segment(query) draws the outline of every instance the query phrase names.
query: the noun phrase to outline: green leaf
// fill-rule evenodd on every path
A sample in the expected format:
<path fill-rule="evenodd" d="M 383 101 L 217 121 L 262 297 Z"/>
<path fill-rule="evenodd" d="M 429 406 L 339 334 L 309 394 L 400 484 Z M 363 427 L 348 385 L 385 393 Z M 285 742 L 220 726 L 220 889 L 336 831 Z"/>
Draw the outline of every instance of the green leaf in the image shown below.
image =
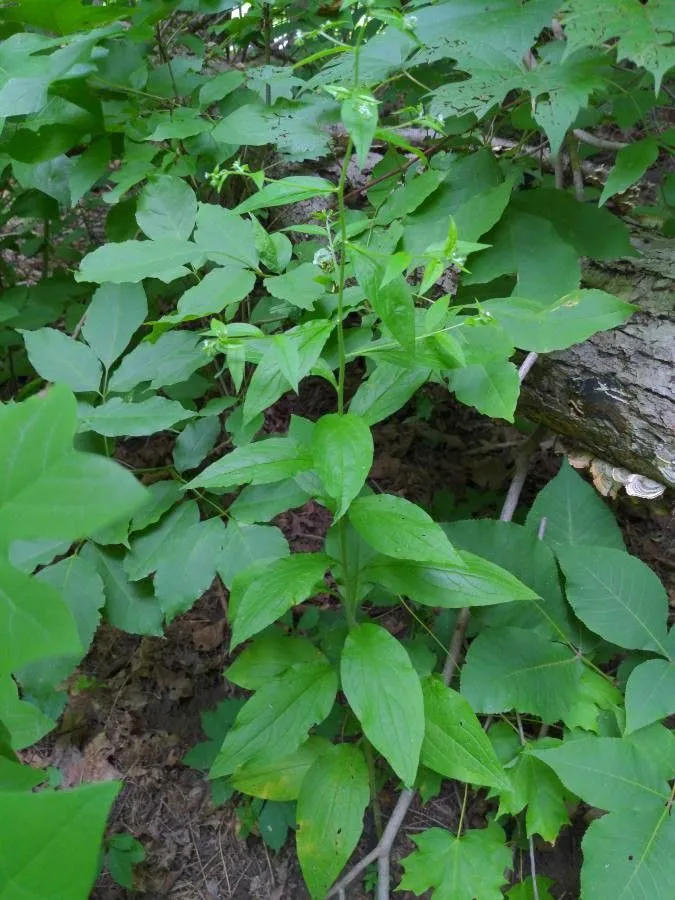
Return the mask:
<path fill-rule="evenodd" d="M 368 767 L 359 747 L 347 743 L 329 747 L 316 759 L 303 780 L 298 799 L 297 814 L 298 831 L 296 837 L 298 858 L 302 872 L 312 898 L 323 899 L 355 849 L 363 831 L 363 813 L 370 800 L 370 788 Z"/>
<path fill-rule="evenodd" d="M 305 742 L 309 728 L 325 719 L 333 704 L 337 690 L 337 675 L 326 660 L 297 664 L 276 679 L 269 682 L 248 700 L 236 718 L 234 726 L 228 733 L 209 774 L 212 779 L 230 774 L 245 763 L 263 764 L 283 759 Z"/>
<path fill-rule="evenodd" d="M 625 546 L 620 529 L 611 511 L 595 491 L 569 464 L 565 458 L 557 475 L 538 494 L 527 516 L 526 525 L 536 535 L 544 518 L 546 522 L 543 539 L 555 549 L 559 546 L 600 546 L 623 550 Z"/>
<path fill-rule="evenodd" d="M 349 512 L 350 521 L 360 536 L 376 550 L 388 556 L 428 563 L 457 563 L 462 561 L 442 529 L 424 510 L 401 497 L 385 494 L 360 497 L 352 503 Z"/>
<path fill-rule="evenodd" d="M 370 429 L 363 419 L 353 414 L 326 414 L 319 419 L 313 432 L 312 443 L 315 470 L 321 479 L 328 494 L 337 504 L 335 519 L 340 518 L 347 510 L 352 502 L 360 493 L 372 465 L 374 449 Z"/>
<path fill-rule="evenodd" d="M 179 300 L 176 312 L 163 317 L 160 321 L 175 323 L 219 313 L 226 308 L 237 304 L 250 294 L 254 287 L 256 278 L 253 272 L 233 266 L 227 266 L 223 268 L 217 268 L 207 273 L 197 285 L 188 289 Z"/>
<path fill-rule="evenodd" d="M 435 170 L 428 170 L 409 177 L 404 184 L 392 191 L 379 209 L 375 220 L 378 225 L 388 225 L 396 219 L 401 218 L 416 210 L 430 195 L 434 193 L 447 176 L 446 172 Z"/>
<path fill-rule="evenodd" d="M 227 588 L 231 589 L 235 578 L 239 573 L 262 561 L 278 559 L 289 555 L 289 545 L 278 527 L 241 524 L 234 520 L 229 520 L 227 527 L 223 549 L 216 562 L 218 573 Z"/>
<path fill-rule="evenodd" d="M 209 106 L 226 96 L 242 84 L 244 80 L 244 73 L 236 70 L 227 70 L 214 77 L 209 79 L 199 90 L 199 101 L 201 106 Z"/>
<path fill-rule="evenodd" d="M 54 386 L 45 395 L 2 410 L 2 428 L 0 432 L 0 460 L 3 476 L 0 492 L 0 544 L 22 539 L 41 538 L 77 539 L 126 517 L 142 504 L 146 492 L 132 475 L 109 459 L 73 451 L 72 444 L 76 421 L 76 403 L 74 397 L 66 387 Z"/>
<path fill-rule="evenodd" d="M 69 175 L 69 182 L 71 207 L 75 207 L 96 183 L 108 173 L 108 164 L 111 153 L 110 143 L 106 135 L 93 140 L 87 149 L 75 159 Z"/>
<path fill-rule="evenodd" d="M 356 152 L 357 162 L 362 169 L 365 167 L 371 144 L 378 126 L 377 99 L 368 91 L 360 88 L 353 91 L 343 102 L 341 108 L 341 119 L 344 126 L 352 140 Z"/>
<path fill-rule="evenodd" d="M 491 360 L 484 363 L 468 365 L 461 368 L 451 370 L 448 374 L 449 386 L 455 393 L 458 400 L 467 405 L 475 407 L 478 411 L 493 418 L 501 418 L 513 423 L 515 410 L 520 391 L 520 381 L 518 371 L 514 364 L 505 360 Z"/>
<path fill-rule="evenodd" d="M 110 836 L 107 842 L 107 864 L 109 873 L 115 882 L 131 891 L 134 885 L 134 877 L 133 866 L 143 861 L 146 855 L 143 845 L 132 835 L 128 833 L 121 833 Z"/>
<path fill-rule="evenodd" d="M 637 666 L 631 673 L 627 682 L 625 695 L 626 717 L 626 735 L 662 719 L 675 712 L 675 664 L 669 660 L 649 660 Z"/>
<path fill-rule="evenodd" d="M 241 652 L 233 664 L 225 670 L 225 675 L 230 682 L 249 690 L 257 690 L 263 687 L 270 681 L 279 676 L 298 663 L 315 662 L 322 659 L 322 653 L 306 638 L 285 635 L 278 631 L 272 631 L 257 637 Z"/>
<path fill-rule="evenodd" d="M 381 361 L 367 379 L 360 384 L 349 405 L 350 413 L 361 416 L 371 426 L 394 414 L 405 405 L 421 386 L 429 379 L 431 372 L 426 368 L 406 368 Z"/>
<path fill-rule="evenodd" d="M 424 732 L 424 702 L 419 678 L 405 649 L 390 633 L 376 625 L 368 623 L 353 627 L 346 638 L 341 659 L 342 688 L 353 711 L 359 720 L 367 738 L 387 760 L 393 769 L 406 785 L 412 785 L 418 768 Z"/>
<path fill-rule="evenodd" d="M 304 780 L 309 770 L 319 757 L 329 749 L 333 749 L 325 738 L 312 736 L 296 750 L 282 759 L 267 763 L 251 763 L 241 766 L 230 778 L 230 782 L 234 788 L 242 793 L 274 801 L 290 801 L 298 798 Z"/>
<path fill-rule="evenodd" d="M 93 563 L 103 582 L 106 601 L 105 610 L 105 617 L 110 624 L 123 631 L 133 634 L 160 636 L 163 634 L 163 613 L 155 597 L 151 586 L 146 582 L 131 582 L 124 569 L 124 555 L 117 550 L 100 548 L 91 543 L 87 543 L 82 551 L 83 558 Z"/>
<path fill-rule="evenodd" d="M 604 291 L 579 289 L 566 294 L 551 304 L 514 297 L 503 300 L 490 300 L 483 305 L 483 309 L 495 318 L 512 340 L 515 346 L 528 351 L 545 352 L 560 350 L 584 341 L 595 333 L 613 328 L 624 323 L 634 312 L 635 307 Z"/>
<path fill-rule="evenodd" d="M 187 241 L 194 229 L 197 212 L 197 199 L 193 190 L 185 181 L 173 175 L 155 175 L 150 178 L 138 197 L 136 212 L 136 220 L 140 228 L 149 239 L 156 241 L 167 239 L 174 239 L 178 241 Z"/>
<path fill-rule="evenodd" d="M 233 582 L 230 600 L 230 615 L 233 621 L 231 644 L 233 648 L 277 620 L 289 609 L 303 602 L 315 592 L 330 564 L 329 558 L 323 553 L 298 553 L 281 558 L 267 564 L 261 573 L 252 580 L 247 579 L 245 572 Z"/>
<path fill-rule="evenodd" d="M 284 178 L 268 183 L 258 192 L 238 205 L 234 210 L 237 215 L 266 208 L 295 203 L 334 193 L 336 189 L 332 183 L 325 179 L 313 176 L 301 176 L 297 175 Z"/>
<path fill-rule="evenodd" d="M 256 268 L 260 259 L 256 245 L 256 231 L 252 222 L 219 205 L 199 203 L 197 215 L 197 226 L 194 237 L 195 242 L 209 260 L 221 266 L 230 267 L 234 266 Z"/>
<path fill-rule="evenodd" d="M 211 133 L 214 140 L 231 146 L 236 145 L 261 146 L 269 143 L 273 140 L 275 123 L 274 113 L 260 102 L 243 104 L 220 120 Z"/>
<path fill-rule="evenodd" d="M 221 425 L 218 417 L 205 417 L 189 423 L 187 425 L 177 438 L 173 454 L 174 466 L 179 473 L 197 467 L 201 463 L 214 447 L 221 431 Z"/>
<path fill-rule="evenodd" d="M 508 625 L 535 630 L 544 636 L 563 635 L 572 643 L 578 637 L 571 626 L 561 587 L 557 562 L 549 546 L 530 530 L 518 524 L 487 519 L 454 522 L 443 526 L 451 541 L 462 552 L 478 553 L 487 560 L 511 573 L 538 596 L 528 601 L 473 610 L 474 621 L 479 622 L 479 631 L 484 625 L 493 626 Z"/>
<path fill-rule="evenodd" d="M 178 484 L 170 480 L 162 480 L 154 483 L 148 487 L 145 503 L 131 520 L 130 527 L 130 532 L 140 531 L 157 522 L 163 514 L 183 497 Z"/>
<path fill-rule="evenodd" d="M 147 314 L 147 302 L 144 290 L 141 286 L 132 284 L 122 284 L 115 286 L 106 284 L 96 290 L 86 312 L 86 316 L 82 329 L 82 335 L 105 368 L 109 369 L 126 348 L 134 334 L 143 323 Z"/>
<path fill-rule="evenodd" d="M 304 446 L 289 438 L 268 438 L 261 441 L 235 449 L 210 466 L 188 484 L 188 488 L 203 487 L 223 490 L 243 484 L 267 484 L 284 480 L 310 468 L 313 463 L 308 451 Z"/>
<path fill-rule="evenodd" d="M 139 402 L 129 402 L 116 396 L 96 407 L 81 404 L 78 411 L 82 429 L 93 431 L 104 436 L 148 436 L 165 430 L 188 418 L 192 418 L 194 414 L 177 402 L 156 395 Z"/>
<path fill-rule="evenodd" d="M 599 737 L 581 737 L 575 740 L 568 740 L 558 747 L 544 750 L 531 749 L 527 751 L 552 768 L 566 787 L 590 804 L 609 811 L 623 811 L 632 815 L 639 811 L 662 809 L 671 795 L 668 784 L 648 751 L 641 749 L 626 739 Z"/>
<path fill-rule="evenodd" d="M 525 877 L 523 880 L 509 889 L 506 896 L 509 900 L 554 900 L 553 894 L 549 891 L 554 882 L 549 877 L 537 875 L 535 880 L 530 876 Z M 536 894 L 535 891 L 535 881 L 536 883 Z"/>
<path fill-rule="evenodd" d="M 228 509 L 228 514 L 242 524 L 248 524 L 269 521 L 281 512 L 303 506 L 311 496 L 297 484 L 295 480 L 290 479 L 270 485 L 251 485 L 243 489 L 235 501 Z"/>
<path fill-rule="evenodd" d="M 263 282 L 266 289 L 272 296 L 285 301 L 296 307 L 307 310 L 311 310 L 317 300 L 326 293 L 326 287 L 316 279 L 323 275 L 322 270 L 311 263 L 303 263 L 281 275 L 266 277 Z"/>
<path fill-rule="evenodd" d="M 675 820 L 667 804 L 659 807 L 611 813 L 591 823 L 584 836 L 582 847 L 584 862 L 581 872 L 582 896 L 589 898 L 610 895 L 617 900 L 642 900 L 647 897 L 656 900 L 668 900 L 675 890 L 675 856 L 672 851 L 675 834 Z"/>
<path fill-rule="evenodd" d="M 414 303 L 411 289 L 407 282 L 402 276 L 398 276 L 376 290 L 370 297 L 373 306 L 386 328 L 405 350 L 413 351 L 414 347 L 415 332 Z"/>
<path fill-rule="evenodd" d="M 85 344 L 74 340 L 56 329 L 46 327 L 35 331 L 19 330 L 23 337 L 30 362 L 39 374 L 47 381 L 62 383 L 77 392 L 98 392 L 103 372 L 101 365 L 94 352 Z"/>
<path fill-rule="evenodd" d="M 659 145 L 656 139 L 649 137 L 648 138 L 629 144 L 618 152 L 614 164 L 607 177 L 599 202 L 601 206 L 612 196 L 625 190 L 640 179 L 646 171 L 657 160 L 659 153 Z"/>
<path fill-rule="evenodd" d="M 554 843 L 563 827 L 569 823 L 567 803 L 573 798 L 563 786 L 553 770 L 528 752 L 522 751 L 518 755 L 514 764 L 507 769 L 511 783 L 509 789 L 500 792 L 499 816 L 506 815 L 516 816 L 526 808 L 525 818 L 526 834 L 529 838 L 537 834 L 549 843 Z M 545 746 L 544 741 L 537 741 L 534 747 L 539 748 Z"/>
<path fill-rule="evenodd" d="M 512 866 L 511 851 L 506 845 L 504 831 L 492 820 L 485 829 L 468 831 L 458 838 L 442 828 L 433 828 L 411 837 L 418 849 L 401 861 L 406 873 L 399 885 L 399 890 L 407 890 L 419 895 L 430 889 L 434 890 L 433 897 L 442 900 L 453 898 L 473 898 L 477 900 L 502 900 L 502 888 L 507 882 L 505 872 Z"/>
<path fill-rule="evenodd" d="M 475 711 L 482 714 L 502 713 L 514 710 L 539 716 L 549 724 L 563 719 L 575 700 L 580 684 L 582 663 L 572 650 L 544 638 L 528 630 L 510 627 L 488 629 L 480 633 L 470 646 L 462 672 L 461 691 Z"/>
<path fill-rule="evenodd" d="M 53 718 L 47 716 L 35 705 L 30 701 L 21 699 L 18 694 L 18 687 L 16 682 L 10 675 L 0 674 L 0 719 L 11 737 L 11 747 L 17 751 L 33 745 L 55 728 L 56 722 Z"/>
<path fill-rule="evenodd" d="M 663 655 L 669 656 L 665 647 L 668 610 L 668 596 L 657 576 L 640 560 L 622 551 L 603 547 L 582 546 L 566 547 L 559 546 L 556 551 L 566 582 L 567 599 L 576 614 L 587 627 L 612 643 L 631 649 L 655 650 Z"/>
<path fill-rule="evenodd" d="M 177 278 L 191 274 L 187 264 L 199 265 L 202 257 L 200 249 L 189 241 L 172 238 L 165 238 L 159 241 L 143 241 L 131 240 L 105 244 L 85 255 L 75 276 L 76 281 L 83 282 L 137 283 L 146 278 L 156 278 L 167 283 Z"/>
<path fill-rule="evenodd" d="M 439 678 L 431 676 L 422 680 L 424 699 L 425 731 L 421 754 L 421 760 L 424 765 L 447 778 L 502 790 L 510 788 L 510 783 L 496 755 L 491 743 L 466 699 L 450 688 L 445 686 Z"/>
<path fill-rule="evenodd" d="M 656 93 L 659 93 L 662 76 L 675 64 L 675 51 L 669 37 L 672 27 L 672 8 L 670 2 L 659 0 L 647 4 L 633 3 L 628 0 L 620 0 L 600 7 L 591 0 L 569 0 L 566 4 L 565 26 L 568 54 L 581 46 L 600 46 L 617 37 L 617 60 L 629 59 L 654 75 Z"/>
<path fill-rule="evenodd" d="M 367 565 L 363 572 L 363 578 L 382 585 L 394 594 L 402 594 L 419 603 L 444 608 L 461 608 L 465 606 L 486 606 L 517 601 L 537 599 L 537 595 L 508 572 L 488 561 L 464 551 L 458 554 L 458 561 L 422 563 L 405 559 L 376 558 Z"/>
<path fill-rule="evenodd" d="M 42 770 L 19 764 L 6 756 L 0 754 L 0 792 L 9 791 L 28 791 L 40 784 L 45 780 L 45 774 Z"/>
<path fill-rule="evenodd" d="M 14 569 L 0 557 L 0 632 L 2 636 L 0 673 L 13 671 L 32 661 L 64 654 L 78 655 L 82 648 L 72 614 L 60 594 L 49 585 Z"/>
<path fill-rule="evenodd" d="M 108 813 L 120 789 L 119 782 L 107 782 L 56 792 L 48 790 L 35 793 L 7 792 L 2 794 L 3 816 L 0 825 L 0 883 L 5 886 L 5 898 L 18 897 L 34 900 L 45 897 L 45 891 L 64 900 L 85 900 L 89 895 L 99 870 L 100 847 Z"/>
<path fill-rule="evenodd" d="M 517 274 L 515 294 L 519 297 L 534 298 L 537 304 L 542 306 L 553 303 L 561 297 L 578 288 L 580 279 L 579 254 L 573 246 L 562 239 L 558 231 L 544 218 L 517 210 L 510 205 L 500 222 L 483 238 L 491 247 L 471 257 L 469 264 L 471 274 L 463 276 L 463 284 L 468 285 L 490 282 L 504 275 Z"/>
<path fill-rule="evenodd" d="M 149 382 L 151 387 L 156 389 L 173 385 L 185 381 L 198 369 L 208 363 L 208 359 L 203 352 L 199 344 L 199 335 L 188 331 L 174 331 L 161 335 L 155 343 L 144 341 L 122 359 L 121 363 L 110 379 L 109 389 L 114 392 L 126 393 L 144 382 Z"/>
<path fill-rule="evenodd" d="M 25 693 L 34 698 L 48 696 L 70 674 L 90 647 L 101 617 L 100 611 L 104 603 L 103 584 L 93 565 L 78 556 L 72 556 L 41 570 L 36 578 L 54 588 L 66 603 L 76 623 L 81 646 L 75 654 L 62 653 L 36 660 L 14 672 Z"/>

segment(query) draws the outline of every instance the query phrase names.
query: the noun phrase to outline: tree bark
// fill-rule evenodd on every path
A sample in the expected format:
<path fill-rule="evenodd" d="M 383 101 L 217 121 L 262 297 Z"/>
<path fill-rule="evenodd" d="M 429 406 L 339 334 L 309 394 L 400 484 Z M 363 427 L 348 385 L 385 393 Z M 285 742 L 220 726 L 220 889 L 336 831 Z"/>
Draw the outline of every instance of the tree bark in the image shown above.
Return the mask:
<path fill-rule="evenodd" d="M 642 232 L 632 239 L 641 256 L 604 263 L 587 263 L 584 272 L 584 286 L 605 290 L 635 304 L 639 308 L 623 327 L 598 334 L 589 340 L 565 351 L 548 354 L 540 358 L 523 386 L 519 410 L 530 419 L 543 423 L 578 447 L 602 459 L 670 486 L 675 486 L 675 241 Z"/>

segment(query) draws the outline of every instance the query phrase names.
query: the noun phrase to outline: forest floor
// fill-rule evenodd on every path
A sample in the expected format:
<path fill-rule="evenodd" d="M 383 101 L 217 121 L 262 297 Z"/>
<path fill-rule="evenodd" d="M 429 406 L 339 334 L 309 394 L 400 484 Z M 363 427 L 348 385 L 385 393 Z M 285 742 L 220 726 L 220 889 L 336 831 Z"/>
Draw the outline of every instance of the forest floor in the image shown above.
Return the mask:
<path fill-rule="evenodd" d="M 237 797 L 217 808 L 204 775 L 180 762 L 187 752 L 203 738 L 199 714 L 237 692 L 222 676 L 229 661 L 225 590 L 216 582 L 192 609 L 169 625 L 165 638 L 137 637 L 103 626 L 80 670 L 92 686 L 72 696 L 59 729 L 25 756 L 27 763 L 58 766 L 67 785 L 119 776 L 125 784 L 110 820 L 109 834 L 128 831 L 144 845 L 147 859 L 135 869 L 135 891 L 127 891 L 103 873 L 91 896 L 95 900 L 143 897 L 159 900 L 225 900 L 243 898 L 303 900 L 308 897 L 295 860 L 292 839 L 276 854 L 255 833 L 243 838 Z M 371 480 L 376 487 L 420 503 L 442 520 L 450 508 L 455 519 L 497 514 L 507 487 L 515 451 L 525 438 L 516 428 L 485 418 L 432 389 L 423 394 L 423 400 L 375 429 L 376 451 Z M 675 508 L 669 495 L 659 502 L 632 502 L 626 497 L 612 501 L 630 551 L 646 561 L 662 579 L 675 607 Z M 580 839 L 584 829 L 582 809 L 554 847 L 542 844 L 536 849 L 537 872 L 554 880 L 553 894 L 559 900 L 579 897 Z M 408 836 L 434 826 L 456 828 L 461 800 L 456 784 L 445 781 L 441 794 L 424 805 L 415 800 L 394 849 L 393 877 L 402 875 L 397 861 L 415 848 Z M 284 431 L 291 413 L 315 419 L 334 403 L 323 383 L 309 379 L 299 396 L 287 395 L 266 415 L 266 432 Z M 276 519 L 294 551 L 317 550 L 329 523 L 326 511 L 311 502 Z M 165 434 L 126 442 L 121 448 L 120 458 L 139 467 L 170 465 L 173 439 Z M 523 498 L 523 509 L 557 470 L 561 456 L 554 439 L 544 442 L 534 461 Z M 481 792 L 469 804 L 465 825 L 482 827 L 489 805 Z M 365 833 L 353 858 L 357 859 L 377 843 L 372 816 L 367 812 Z M 381 799 L 384 818 L 397 799 L 390 785 Z M 345 894 L 351 900 L 368 896 L 359 880 Z M 530 869 L 524 854 L 515 861 L 517 875 Z"/>

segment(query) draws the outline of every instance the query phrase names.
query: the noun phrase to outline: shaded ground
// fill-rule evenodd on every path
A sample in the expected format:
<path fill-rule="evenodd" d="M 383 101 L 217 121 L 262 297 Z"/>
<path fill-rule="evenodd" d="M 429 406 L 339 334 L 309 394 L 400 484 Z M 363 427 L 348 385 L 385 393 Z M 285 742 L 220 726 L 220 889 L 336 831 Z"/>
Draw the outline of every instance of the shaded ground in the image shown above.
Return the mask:
<path fill-rule="evenodd" d="M 203 776 L 180 763 L 185 753 L 202 738 L 199 713 L 216 705 L 231 690 L 221 675 L 227 661 L 226 593 L 217 582 L 187 614 L 171 624 L 164 639 L 131 637 L 110 627 L 103 627 L 81 669 L 96 686 L 73 697 L 59 733 L 27 755 L 27 762 L 59 765 L 68 784 L 119 776 L 126 783 L 110 821 L 110 833 L 129 831 L 143 843 L 148 859 L 137 870 L 137 891 L 127 892 L 104 873 L 91 896 L 96 900 L 117 900 L 133 896 L 177 900 L 220 900 L 246 898 L 303 900 L 307 896 L 290 846 L 274 854 L 255 835 L 244 839 L 233 802 L 216 809 Z M 401 494 L 436 510 L 440 518 L 451 504 L 460 506 L 462 515 L 495 515 L 508 481 L 514 450 L 524 439 L 515 429 L 493 422 L 432 392 L 425 401 L 376 429 L 376 460 L 371 479 L 376 488 Z M 675 604 L 674 513 L 667 501 L 656 505 L 634 504 L 625 499 L 615 503 L 631 551 L 651 565 L 663 579 Z M 554 849 L 542 844 L 537 853 L 538 871 L 555 879 L 557 898 L 577 898 L 582 821 L 565 830 Z M 461 797 L 455 784 L 445 782 L 442 794 L 424 806 L 416 799 L 394 852 L 396 861 L 414 849 L 407 835 L 438 825 L 456 829 Z M 295 550 L 316 550 L 329 523 L 325 510 L 311 503 L 276 520 Z M 283 430 L 292 412 L 314 419 L 332 403 L 322 384 L 310 381 L 300 397 L 285 397 L 267 416 L 266 431 Z M 170 452 L 170 441 L 162 437 L 128 443 L 122 455 L 139 466 L 161 465 Z M 556 471 L 559 459 L 552 440 L 536 458 L 525 495 L 526 503 Z M 469 805 L 465 825 L 482 827 L 487 806 L 479 794 Z M 354 858 L 364 854 L 376 841 L 371 814 L 367 814 L 365 835 Z M 397 799 L 390 789 L 381 798 L 384 817 Z M 348 898 L 368 897 L 359 882 L 346 893 Z M 528 871 L 527 859 L 515 856 L 516 871 Z"/>

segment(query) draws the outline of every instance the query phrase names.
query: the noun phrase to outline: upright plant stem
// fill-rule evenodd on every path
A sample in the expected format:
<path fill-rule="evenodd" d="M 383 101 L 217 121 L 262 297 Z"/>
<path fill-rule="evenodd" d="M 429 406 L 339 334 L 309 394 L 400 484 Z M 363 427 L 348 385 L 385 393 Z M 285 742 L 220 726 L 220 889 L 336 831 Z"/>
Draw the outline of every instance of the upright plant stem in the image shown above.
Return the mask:
<path fill-rule="evenodd" d="M 341 416 L 344 412 L 344 396 L 346 361 L 343 318 L 344 314 L 344 289 L 345 283 L 347 230 L 345 200 L 345 188 L 349 161 L 353 150 L 353 142 L 349 137 L 346 149 L 337 190 L 338 214 L 338 220 L 340 239 L 338 281 L 337 324 L 338 359 L 338 412 Z"/>

